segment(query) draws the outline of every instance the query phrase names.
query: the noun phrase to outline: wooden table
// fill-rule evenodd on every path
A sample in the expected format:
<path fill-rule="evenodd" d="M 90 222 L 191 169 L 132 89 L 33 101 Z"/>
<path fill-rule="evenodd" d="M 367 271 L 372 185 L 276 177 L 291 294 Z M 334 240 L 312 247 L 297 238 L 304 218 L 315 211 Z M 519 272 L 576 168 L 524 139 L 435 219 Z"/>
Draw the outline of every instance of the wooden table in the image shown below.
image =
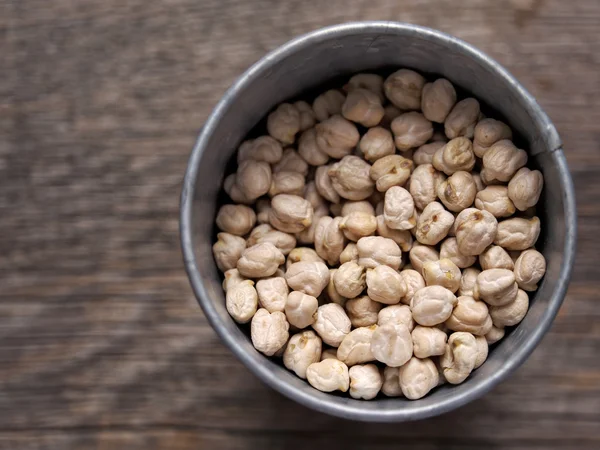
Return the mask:
<path fill-rule="evenodd" d="M 600 2 L 594 0 L 399 1 L 395 0 L 342 1 L 106 0 L 1 0 L 0 5 L 0 427 L 0 449 L 305 449 L 315 445 L 329 448 L 494 449 L 600 449 L 600 209 L 597 197 L 600 193 Z M 178 241 L 178 205 L 181 180 L 196 133 L 222 94 L 239 74 L 268 51 L 299 34 L 329 24 L 365 19 L 389 19 L 431 26 L 463 38 L 499 60 L 536 96 L 561 133 L 577 191 L 579 212 L 579 254 L 568 297 L 550 333 L 522 369 L 484 398 L 442 417 L 411 424 L 385 425 L 351 423 L 307 410 L 265 387 L 223 347 L 199 310 L 183 270 Z"/>

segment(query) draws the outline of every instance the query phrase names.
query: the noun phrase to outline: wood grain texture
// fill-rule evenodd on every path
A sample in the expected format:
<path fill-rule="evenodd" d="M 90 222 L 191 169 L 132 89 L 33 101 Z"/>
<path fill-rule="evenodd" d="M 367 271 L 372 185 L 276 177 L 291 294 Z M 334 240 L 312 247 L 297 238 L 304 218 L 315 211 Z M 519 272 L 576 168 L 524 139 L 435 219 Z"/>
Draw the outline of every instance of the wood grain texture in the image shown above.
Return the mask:
<path fill-rule="evenodd" d="M 493 449 L 600 449 L 600 309 L 598 305 L 600 236 L 600 55 L 600 3 L 596 0 L 496 0 L 347 1 L 121 0 L 0 0 L 0 298 L 0 449 L 304 449 L 310 446 L 334 448 Z M 576 187 L 580 221 L 577 263 L 568 297 L 550 333 L 523 367 L 486 397 L 452 413 L 419 423 L 394 425 L 356 424 L 304 409 L 262 385 L 221 344 L 198 308 L 184 273 L 178 243 L 178 199 L 181 181 L 196 133 L 226 88 L 254 61 L 296 35 L 333 23 L 371 19 L 406 21 L 442 29 L 475 44 L 508 68 L 538 99 L 560 131 Z"/>

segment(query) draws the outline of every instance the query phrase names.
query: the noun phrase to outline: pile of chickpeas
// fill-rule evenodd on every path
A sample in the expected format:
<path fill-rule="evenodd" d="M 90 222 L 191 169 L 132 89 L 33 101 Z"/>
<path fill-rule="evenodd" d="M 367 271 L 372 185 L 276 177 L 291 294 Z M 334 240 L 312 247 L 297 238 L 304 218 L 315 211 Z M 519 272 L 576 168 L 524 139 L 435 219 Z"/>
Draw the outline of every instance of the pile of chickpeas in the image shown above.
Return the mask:
<path fill-rule="evenodd" d="M 401 69 L 387 77 L 364 73 L 353 76 L 341 89 L 328 90 L 314 99 L 312 105 L 304 101 L 281 104 L 267 116 L 267 135 L 243 142 L 237 154 L 238 170 L 225 179 L 224 188 L 233 203 L 221 206 L 215 219 L 219 232 L 213 250 L 217 267 L 223 272 L 227 311 L 238 324 L 250 323 L 251 343 L 264 355 L 283 359 L 284 366 L 319 390 L 348 392 L 355 399 L 372 399 L 380 394 L 417 400 L 442 383 L 460 384 L 487 359 L 488 346 L 503 338 L 506 327 L 516 326 L 525 316 L 529 306 L 528 292 L 534 292 L 547 267 L 543 255 L 534 248 L 541 226 L 535 210 L 544 183 L 541 172 L 527 168 L 528 153 L 514 145 L 512 131 L 504 122 L 483 116 L 476 98 L 458 99 L 454 86 L 443 77 L 429 82 L 416 71 Z"/>

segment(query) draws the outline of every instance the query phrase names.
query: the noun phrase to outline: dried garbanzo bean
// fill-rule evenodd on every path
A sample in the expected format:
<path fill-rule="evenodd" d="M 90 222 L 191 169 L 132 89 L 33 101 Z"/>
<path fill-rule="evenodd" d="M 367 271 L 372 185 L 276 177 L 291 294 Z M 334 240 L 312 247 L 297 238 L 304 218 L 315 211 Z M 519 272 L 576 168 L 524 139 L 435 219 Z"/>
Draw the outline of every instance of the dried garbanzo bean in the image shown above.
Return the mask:
<path fill-rule="evenodd" d="M 409 178 L 413 168 L 413 162 L 410 160 L 400 155 L 389 155 L 381 158 L 374 162 L 370 169 L 370 176 L 372 180 L 376 182 L 376 189 L 380 192 L 385 192 L 393 186 L 403 186 Z"/>
<path fill-rule="evenodd" d="M 392 155 L 395 153 L 395 144 L 391 132 L 385 128 L 379 127 L 375 127 L 369 129 L 360 140 L 359 147 L 366 160 L 372 163 L 385 156 Z"/>
<path fill-rule="evenodd" d="M 457 99 L 456 92 L 452 84 L 444 78 L 440 78 L 431 83 L 424 84 L 421 101 L 421 106 L 425 117 L 432 122 L 443 123 L 455 104 Z"/>
<path fill-rule="evenodd" d="M 546 270 L 546 262 L 544 256 L 538 251 L 534 249 L 529 249 L 522 252 L 514 264 L 515 279 L 520 288 L 526 291 L 535 291 L 537 288 L 537 284 L 545 274 Z"/>

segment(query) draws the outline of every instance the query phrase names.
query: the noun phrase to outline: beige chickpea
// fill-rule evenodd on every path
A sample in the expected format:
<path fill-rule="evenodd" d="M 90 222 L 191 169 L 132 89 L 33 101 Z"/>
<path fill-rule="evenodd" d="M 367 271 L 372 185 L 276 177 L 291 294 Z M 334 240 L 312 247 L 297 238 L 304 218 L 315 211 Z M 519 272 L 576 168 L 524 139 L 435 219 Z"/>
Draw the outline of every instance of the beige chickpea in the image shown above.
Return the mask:
<path fill-rule="evenodd" d="M 277 163 L 273 165 L 272 173 L 285 172 L 296 172 L 300 173 L 305 177 L 308 173 L 309 167 L 306 161 L 292 148 L 285 148 L 281 160 Z"/>
<path fill-rule="evenodd" d="M 384 115 L 384 109 L 382 105 L 381 100 L 377 94 L 367 89 L 358 88 L 349 92 L 342 107 L 342 116 L 349 120 L 360 124 L 366 127 L 373 127 L 380 122 Z"/>
<path fill-rule="evenodd" d="M 479 257 L 479 263 L 483 270 L 498 268 L 512 270 L 514 269 L 514 264 L 509 254 L 502 247 L 498 246 L 492 245 L 485 250 Z"/>
<path fill-rule="evenodd" d="M 323 350 L 321 356 L 321 361 L 328 359 L 333 359 L 337 360 L 337 348 L 333 348 L 333 349 L 328 348 Z"/>
<path fill-rule="evenodd" d="M 377 325 L 381 326 L 389 324 L 398 325 L 403 325 L 407 327 L 410 332 L 415 328 L 415 323 L 409 306 L 402 304 L 403 305 L 397 304 L 384 307 L 379 311 L 378 316 Z"/>
<path fill-rule="evenodd" d="M 333 187 L 340 197 L 350 200 L 363 200 L 369 197 L 374 191 L 374 183 L 369 176 L 371 166 L 361 158 L 353 155 L 343 157 L 339 162 L 333 164 L 330 168 L 328 172 Z"/>
<path fill-rule="evenodd" d="M 546 270 L 546 262 L 544 256 L 538 251 L 534 249 L 529 249 L 522 252 L 514 264 L 515 279 L 520 289 L 527 291 L 534 291 L 538 288 L 537 284 L 545 274 Z"/>
<path fill-rule="evenodd" d="M 412 357 L 413 351 L 413 344 L 409 328 L 402 324 L 397 324 L 389 323 L 375 328 L 371 341 L 371 351 L 376 360 L 382 362 L 391 367 L 399 367 L 406 363 Z"/>
<path fill-rule="evenodd" d="M 297 172 L 279 172 L 272 175 L 271 185 L 268 191 L 269 196 L 273 197 L 279 194 L 288 194 L 301 196 L 304 194 L 305 182 L 305 177 L 301 174 Z"/>
<path fill-rule="evenodd" d="M 486 342 L 490 345 L 491 345 L 497 342 L 503 338 L 505 334 L 505 330 L 502 326 L 502 328 L 498 328 L 494 326 L 493 326 L 491 330 L 485 336 Z"/>
<path fill-rule="evenodd" d="M 410 160 L 400 155 L 389 155 L 381 158 L 374 162 L 370 169 L 370 177 L 376 184 L 376 189 L 380 192 L 385 192 L 393 186 L 403 186 L 409 178 L 413 168 L 413 162 Z"/>
<path fill-rule="evenodd" d="M 313 324 L 315 320 L 318 307 L 318 300 L 313 296 L 297 291 L 292 291 L 288 295 L 284 310 L 288 322 L 292 325 L 300 329 L 307 327 Z"/>
<path fill-rule="evenodd" d="M 415 322 L 423 326 L 433 326 L 445 322 L 451 315 L 453 309 L 457 302 L 456 296 L 449 290 L 441 286 L 427 286 L 415 292 L 410 305 Z"/>
<path fill-rule="evenodd" d="M 219 210 L 216 219 L 216 223 L 218 228 L 223 231 L 234 235 L 241 236 L 245 235 L 250 232 L 256 222 L 256 214 L 252 209 L 244 205 L 225 204 Z"/>
<path fill-rule="evenodd" d="M 531 219 L 519 218 L 512 218 L 499 222 L 497 232 L 494 243 L 502 247 L 507 250 L 525 250 L 534 246 L 540 234 L 540 221 L 538 217 L 532 217 Z"/>
<path fill-rule="evenodd" d="M 267 356 L 272 356 L 285 345 L 289 337 L 289 325 L 284 314 L 278 311 L 270 313 L 265 309 L 261 308 L 254 315 L 251 322 L 251 339 L 254 347 L 259 351 Z"/>
<path fill-rule="evenodd" d="M 486 336 L 475 336 L 477 348 L 477 355 L 474 366 L 474 370 L 478 368 L 484 363 L 487 358 L 489 350 L 489 346 L 485 337 Z"/>
<path fill-rule="evenodd" d="M 422 164 L 415 168 L 410 178 L 409 190 L 414 200 L 416 207 L 422 210 L 430 203 L 436 200 L 437 196 L 437 187 L 445 179 L 445 175 L 441 172 L 437 171 L 431 164 Z"/>
<path fill-rule="evenodd" d="M 417 149 L 413 155 L 413 160 L 415 165 L 432 164 L 434 154 L 441 148 L 446 144 L 442 141 L 437 141 L 424 144 Z"/>
<path fill-rule="evenodd" d="M 347 84 L 343 87 L 346 92 L 351 92 L 357 89 L 367 89 L 372 92 L 378 96 L 381 102 L 384 102 L 385 97 L 383 93 L 383 86 L 384 80 L 380 75 L 368 73 L 361 73 L 351 77 Z"/>
<path fill-rule="evenodd" d="M 246 141 L 240 146 L 237 157 L 238 164 L 241 164 L 243 161 L 248 160 L 264 161 L 270 164 L 274 164 L 280 161 L 282 157 L 283 149 L 281 143 L 272 137 L 265 135 L 266 136 L 261 136 L 251 141 Z"/>
<path fill-rule="evenodd" d="M 529 306 L 529 298 L 527 293 L 519 288 L 516 298 L 510 303 L 499 306 L 490 306 L 489 313 L 494 326 L 500 328 L 516 325 L 521 322 L 527 313 Z"/>
<path fill-rule="evenodd" d="M 354 262 L 358 262 L 358 250 L 355 242 L 349 242 L 346 246 L 340 255 L 339 261 L 341 265 L 342 264 L 353 261 Z"/>
<path fill-rule="evenodd" d="M 438 150 L 436 152 L 433 157 L 432 163 L 435 169 L 443 172 L 447 175 L 451 175 L 459 171 L 469 172 L 473 169 L 475 162 L 475 156 L 473 152 L 471 141 L 464 137 L 458 137 L 451 140 Z"/>
<path fill-rule="evenodd" d="M 471 139 L 474 135 L 474 130 L 480 114 L 480 106 L 478 101 L 473 98 L 467 98 L 456 103 L 446 118 L 444 125 L 445 134 L 450 140 L 461 136 Z"/>
<path fill-rule="evenodd" d="M 368 364 L 364 365 L 355 365 L 349 369 L 350 386 L 349 391 L 351 397 L 357 399 L 370 400 L 376 397 L 381 389 L 383 382 L 382 376 L 377 366 L 373 364 Z"/>
<path fill-rule="evenodd" d="M 376 324 L 378 320 L 378 313 L 382 308 L 382 304 L 374 301 L 367 296 L 369 295 L 364 295 L 359 297 L 353 298 L 348 300 L 345 305 L 345 309 L 353 327 L 357 328 L 360 327 L 367 327 Z"/>
<path fill-rule="evenodd" d="M 399 186 L 393 186 L 386 191 L 384 203 L 384 210 L 383 214 L 386 225 L 390 228 L 398 230 L 407 230 L 415 227 L 416 223 L 415 210 L 415 206 L 413 198 L 407 190 Z"/>
<path fill-rule="evenodd" d="M 440 250 L 440 259 L 448 259 L 454 263 L 458 268 L 463 269 L 467 268 L 473 265 L 477 260 L 477 256 L 469 256 L 463 255 L 459 252 L 458 247 L 457 241 L 455 237 L 451 237 L 444 240 L 441 245 Z"/>
<path fill-rule="evenodd" d="M 515 277 L 513 272 L 507 269 L 489 269 L 481 272 L 477 277 L 477 282 L 474 291 L 474 297 L 482 299 L 488 304 L 492 306 L 501 306 L 510 303 L 516 298 L 518 290 L 518 286 L 515 281 Z"/>
<path fill-rule="evenodd" d="M 412 330 L 411 336 L 413 343 L 413 348 L 414 356 L 423 359 L 432 356 L 444 355 L 447 340 L 447 336 L 445 332 L 435 327 L 425 327 L 418 325 Z"/>
<path fill-rule="evenodd" d="M 345 245 L 345 237 L 340 228 L 340 225 L 342 218 L 340 217 L 333 218 L 327 216 L 320 218 L 315 231 L 315 249 L 318 255 L 326 261 L 330 265 L 336 265 Z"/>
<path fill-rule="evenodd" d="M 492 320 L 489 313 L 487 305 L 482 301 L 476 300 L 472 297 L 468 296 L 460 296 L 450 318 L 444 323 L 451 331 L 457 331 L 468 332 L 473 334 L 482 336 L 489 332 L 492 326 Z"/>
<path fill-rule="evenodd" d="M 485 210 L 489 212 L 497 218 L 501 218 L 511 216 L 515 211 L 515 206 L 508 196 L 508 188 L 505 186 L 491 185 L 476 193 L 475 203 L 475 207 L 481 210 Z"/>
<path fill-rule="evenodd" d="M 234 203 L 249 205 L 253 203 L 253 200 L 249 199 L 240 188 L 236 182 L 238 176 L 234 173 L 227 176 L 224 181 L 223 186 L 224 190 Z"/>
<path fill-rule="evenodd" d="M 339 115 L 334 115 L 324 121 L 316 125 L 316 136 L 317 144 L 320 150 L 333 158 L 339 159 L 351 154 L 358 143 L 360 138 L 359 132 L 354 124 L 343 117 Z"/>
<path fill-rule="evenodd" d="M 336 114 L 341 114 L 342 106 L 345 100 L 345 97 L 343 93 L 337 90 L 332 89 L 325 92 L 317 97 L 314 101 L 312 107 L 316 117 L 321 122 Z"/>
<path fill-rule="evenodd" d="M 342 362 L 336 359 L 325 359 L 323 361 L 311 364 L 307 369 L 306 374 L 307 379 L 310 385 L 323 392 L 332 392 L 338 390 L 342 392 L 347 392 L 349 387 L 349 377 L 348 366 Z"/>
<path fill-rule="evenodd" d="M 406 269 L 406 268 L 400 272 L 400 274 L 404 280 L 407 287 L 407 292 L 405 296 L 401 298 L 401 302 L 406 305 L 409 305 L 415 293 L 422 288 L 425 287 L 425 282 L 422 276 L 418 271 L 411 269 Z"/>
<path fill-rule="evenodd" d="M 353 213 L 358 213 L 356 212 L 368 214 L 374 216 L 376 211 L 369 201 L 365 200 L 360 201 L 346 201 L 342 206 L 341 212 L 341 216 L 345 217 Z"/>
<path fill-rule="evenodd" d="M 297 101 L 292 105 L 299 111 L 300 117 L 300 131 L 304 131 L 314 126 L 316 121 L 315 114 L 310 104 L 304 101 Z"/>
<path fill-rule="evenodd" d="M 313 262 L 301 261 L 291 265 L 285 273 L 285 277 L 288 284 L 292 290 L 301 292 L 316 297 L 318 297 L 325 288 L 329 282 L 329 268 L 322 262 Z"/>
<path fill-rule="evenodd" d="M 477 188 L 472 176 L 469 172 L 459 171 L 450 176 L 438 186 L 437 195 L 448 210 L 455 212 L 459 212 L 471 206 L 477 193 Z"/>
<path fill-rule="evenodd" d="M 440 259 L 440 255 L 438 251 L 433 247 L 417 243 L 414 243 L 409 253 L 409 259 L 412 265 L 416 271 L 420 274 L 422 274 L 424 264 L 429 261 L 436 261 Z"/>
<path fill-rule="evenodd" d="M 402 110 L 419 110 L 421 107 L 421 96 L 423 88 L 425 84 L 425 78 L 416 72 L 408 69 L 400 69 L 389 76 L 384 83 L 384 93 L 393 105 Z"/>
<path fill-rule="evenodd" d="M 223 272 L 235 268 L 240 257 L 246 246 L 246 241 L 241 237 L 228 233 L 217 233 L 217 241 L 212 247 L 215 260 L 219 269 Z"/>
<path fill-rule="evenodd" d="M 383 371 L 383 382 L 381 392 L 388 397 L 399 397 L 403 396 L 399 381 L 399 368 L 388 367 L 386 366 Z"/>
<path fill-rule="evenodd" d="M 342 264 L 334 274 L 334 285 L 338 293 L 344 297 L 349 298 L 354 298 L 359 296 L 366 287 L 366 278 L 365 269 L 353 261 Z"/>
<path fill-rule="evenodd" d="M 330 157 L 320 149 L 316 141 L 317 134 L 315 128 L 309 128 L 301 134 L 298 144 L 298 154 L 309 164 L 313 166 L 318 166 L 326 164 Z"/>
<path fill-rule="evenodd" d="M 337 269 L 330 269 L 330 280 L 325 290 L 326 299 L 334 303 L 339 305 L 344 306 L 347 300 L 347 299 L 339 294 L 335 288 L 334 279 L 335 274 L 337 271 Z"/>
<path fill-rule="evenodd" d="M 287 255 L 286 266 L 286 271 L 293 264 L 301 261 L 308 262 L 324 262 L 324 260 L 318 255 L 314 249 L 307 247 L 296 247 Z"/>
<path fill-rule="evenodd" d="M 387 265 L 393 269 L 398 270 L 402 261 L 401 256 L 401 250 L 393 240 L 378 236 L 361 237 L 357 242 L 357 247 L 359 255 L 358 264 L 366 268 L 373 268 L 379 265 Z"/>
<path fill-rule="evenodd" d="M 501 140 L 508 139 L 512 139 L 512 131 L 505 123 L 491 118 L 487 118 L 478 122 L 474 130 L 473 147 L 475 153 L 477 157 L 482 158 L 492 145 Z"/>
<path fill-rule="evenodd" d="M 445 352 L 440 359 L 440 364 L 443 369 L 444 376 L 449 383 L 454 384 L 459 384 L 466 380 L 474 368 L 478 353 L 477 345 L 475 337 L 471 333 L 463 332 L 454 332 L 449 337 Z"/>
<path fill-rule="evenodd" d="M 474 296 L 474 289 L 477 282 L 477 277 L 481 271 L 478 268 L 470 267 L 462 271 L 461 281 L 458 293 L 461 296 Z"/>
<path fill-rule="evenodd" d="M 353 212 L 343 217 L 340 223 L 340 227 L 346 238 L 355 242 L 363 237 L 373 235 L 377 229 L 377 220 L 375 216 L 371 214 L 357 211 L 358 212 Z"/>
<path fill-rule="evenodd" d="M 459 251 L 464 255 L 473 256 L 481 254 L 495 239 L 498 228 L 498 223 L 495 217 L 487 211 L 474 208 L 467 208 L 459 213 L 455 220 L 455 232 Z"/>
<path fill-rule="evenodd" d="M 363 154 L 366 160 L 372 163 L 385 156 L 392 155 L 395 153 L 395 147 L 393 138 L 390 131 L 381 127 L 372 127 L 361 137 L 359 144 L 359 148 Z"/>
<path fill-rule="evenodd" d="M 297 233 L 302 231 L 311 225 L 313 218 L 313 209 L 311 204 L 301 196 L 285 194 L 279 194 L 272 198 L 271 205 L 271 209 L 269 213 L 270 223 L 273 227 L 281 231 L 289 233 Z"/>
<path fill-rule="evenodd" d="M 428 83 L 424 85 L 422 94 L 421 103 L 422 110 L 425 117 L 432 122 L 443 123 L 455 104 L 457 99 L 456 92 L 452 84 L 446 79 L 440 78 L 432 83 Z"/>
<path fill-rule="evenodd" d="M 523 211 L 536 205 L 540 197 L 543 185 L 543 176 L 541 172 L 537 170 L 533 170 L 523 167 L 517 171 L 508 184 L 508 195 L 518 210 Z"/>
<path fill-rule="evenodd" d="M 316 188 L 319 194 L 324 198 L 332 203 L 336 204 L 340 202 L 340 197 L 336 190 L 333 187 L 331 179 L 329 175 L 330 166 L 325 165 L 317 168 L 315 175 L 315 180 Z"/>
<path fill-rule="evenodd" d="M 442 286 L 454 293 L 459 290 L 461 275 L 461 270 L 449 259 L 442 259 L 435 261 L 429 261 L 424 263 L 423 268 L 423 277 L 427 286 L 434 286 L 432 285 Z"/>
<path fill-rule="evenodd" d="M 262 198 L 258 199 L 255 206 L 256 206 L 257 223 L 261 225 L 264 224 L 269 224 L 269 217 L 268 219 L 270 208 L 271 208 L 270 203 L 270 199 Z"/>
<path fill-rule="evenodd" d="M 265 309 L 271 313 L 277 311 L 283 312 L 285 307 L 289 291 L 287 283 L 284 277 L 271 277 L 258 280 L 256 284 L 256 289 L 258 296 L 258 302 L 261 308 Z"/>
<path fill-rule="evenodd" d="M 228 270 L 224 273 L 224 279 L 222 283 L 223 290 L 226 292 L 236 285 L 248 279 L 244 278 L 246 277 L 241 276 L 237 268 L 232 269 Z"/>
<path fill-rule="evenodd" d="M 253 229 L 246 242 L 247 247 L 251 247 L 259 243 L 270 242 L 278 248 L 284 255 L 288 255 L 296 246 L 296 240 L 294 236 L 274 229 L 268 224 L 261 224 Z"/>
<path fill-rule="evenodd" d="M 509 140 L 501 140 L 492 145 L 483 157 L 483 163 L 482 178 L 489 180 L 497 180 L 503 182 L 508 182 L 518 170 L 526 164 L 528 159 L 527 154 L 524 150 L 519 149 Z"/>
<path fill-rule="evenodd" d="M 333 347 L 338 347 L 346 336 L 350 333 L 351 327 L 351 323 L 343 307 L 335 303 L 328 303 L 318 307 L 314 323 L 312 325 L 313 329 L 319 334 L 324 343 Z"/>
<path fill-rule="evenodd" d="M 433 126 L 431 122 L 425 118 L 425 116 L 419 112 L 411 111 L 400 115 L 391 122 L 391 129 L 394 135 L 394 142 L 397 148 L 401 151 L 406 151 L 413 148 L 419 147 L 427 142 L 433 136 Z"/>
<path fill-rule="evenodd" d="M 376 217 L 377 223 L 377 234 L 380 236 L 391 239 L 400 247 L 403 252 L 408 252 L 412 247 L 413 243 L 413 239 L 412 235 L 409 230 L 396 230 L 389 228 L 385 222 L 385 219 L 383 215 L 379 215 Z"/>
<path fill-rule="evenodd" d="M 250 280 L 244 280 L 234 285 L 226 291 L 226 309 L 235 321 L 242 324 L 250 321 L 257 311 L 258 299 L 257 293 L 254 287 L 254 282 Z"/>
<path fill-rule="evenodd" d="M 366 276 L 367 295 L 374 301 L 389 305 L 393 305 L 399 303 L 401 298 L 406 295 L 407 289 L 405 281 L 396 270 L 384 265 L 380 265 L 372 269 L 368 269 Z"/>
<path fill-rule="evenodd" d="M 340 345 L 337 352 L 337 356 L 338 360 L 343 362 L 347 365 L 350 366 L 367 363 L 375 360 L 375 359 L 371 351 L 371 342 L 374 331 L 377 327 L 377 325 L 373 326 L 356 328 L 345 336 Z"/>
<path fill-rule="evenodd" d="M 425 207 L 418 220 L 415 234 L 416 238 L 420 243 L 428 245 L 436 245 L 446 237 L 454 222 L 454 216 L 449 212 L 438 202 L 432 202 Z"/>
<path fill-rule="evenodd" d="M 412 357 L 408 362 L 399 369 L 399 380 L 402 391 L 405 397 L 411 400 L 419 399 L 425 396 L 434 388 L 439 384 L 439 375 L 438 370 L 434 362 L 430 358 L 420 359 L 416 357 Z"/>
<path fill-rule="evenodd" d="M 296 334 L 291 337 L 287 345 L 283 354 L 283 363 L 286 368 L 294 372 L 301 378 L 306 379 L 306 373 L 309 366 L 321 360 L 322 342 L 320 338 L 311 330 L 307 330 Z"/>
<path fill-rule="evenodd" d="M 249 278 L 260 278 L 272 276 L 277 270 L 279 266 L 285 262 L 285 257 L 281 251 L 270 242 L 264 242 L 245 249 L 237 263 L 237 269 L 242 276 Z"/>
<path fill-rule="evenodd" d="M 275 110 L 268 115 L 267 122 L 267 130 L 270 136 L 285 144 L 290 144 L 294 142 L 296 133 L 300 132 L 300 113 L 298 109 L 291 104 L 287 103 L 282 103 Z"/>

